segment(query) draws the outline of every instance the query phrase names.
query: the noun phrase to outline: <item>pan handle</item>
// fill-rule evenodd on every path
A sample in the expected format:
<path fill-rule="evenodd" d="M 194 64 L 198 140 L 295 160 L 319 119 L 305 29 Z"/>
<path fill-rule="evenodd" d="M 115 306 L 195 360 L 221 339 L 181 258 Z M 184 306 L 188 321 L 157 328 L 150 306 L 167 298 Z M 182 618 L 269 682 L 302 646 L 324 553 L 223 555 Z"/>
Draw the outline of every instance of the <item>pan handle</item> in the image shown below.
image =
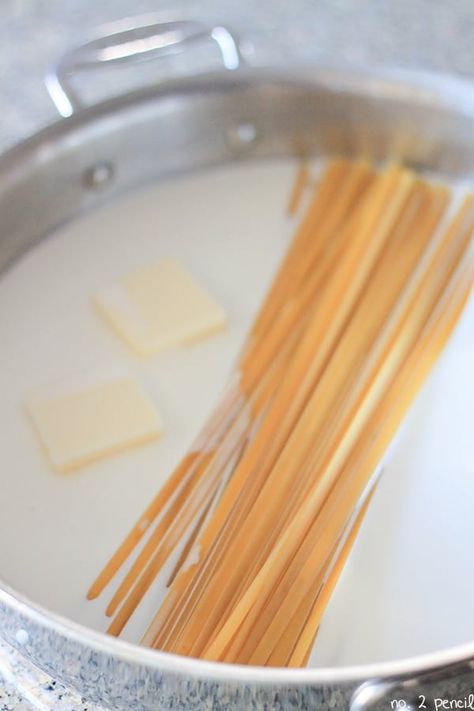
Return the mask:
<path fill-rule="evenodd" d="M 349 711 L 386 711 L 392 709 L 404 709 L 404 711 L 414 711 L 421 709 L 432 711 L 436 708 L 474 708 L 473 676 L 474 672 L 474 659 L 467 659 L 463 661 L 422 672 L 415 676 L 369 680 L 358 687 L 353 693 L 349 706 Z M 458 705 L 448 705 L 452 700 Z"/>
<path fill-rule="evenodd" d="M 71 80 L 77 72 L 85 70 L 94 70 L 100 67 L 122 63 L 132 63 L 149 58 L 158 57 L 180 52 L 197 43 L 211 40 L 218 46 L 224 68 L 230 71 L 238 69 L 243 61 L 238 41 L 229 29 L 221 25 L 214 26 L 192 20 L 156 21 L 156 16 L 128 18 L 119 25 L 106 25 L 95 38 L 66 53 L 45 79 L 46 87 L 60 115 L 64 117 L 69 117 L 83 106 L 81 99 L 72 86 Z"/>

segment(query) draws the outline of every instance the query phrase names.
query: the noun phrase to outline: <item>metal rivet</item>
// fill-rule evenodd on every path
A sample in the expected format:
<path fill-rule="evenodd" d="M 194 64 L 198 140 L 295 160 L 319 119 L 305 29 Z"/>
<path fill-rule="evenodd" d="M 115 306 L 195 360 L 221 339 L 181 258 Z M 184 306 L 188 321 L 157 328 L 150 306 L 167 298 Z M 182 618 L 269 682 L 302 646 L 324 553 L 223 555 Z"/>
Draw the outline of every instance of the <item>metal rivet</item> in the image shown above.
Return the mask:
<path fill-rule="evenodd" d="M 113 178 L 114 172 L 113 166 L 109 163 L 99 163 L 89 168 L 84 172 L 82 181 L 84 186 L 89 189 L 99 189 L 109 184 Z"/>
<path fill-rule="evenodd" d="M 23 629 L 21 629 L 16 632 L 15 638 L 19 645 L 23 646 L 29 642 L 29 635 L 27 631 Z"/>
<path fill-rule="evenodd" d="M 257 138 L 258 134 L 257 130 L 254 124 L 250 122 L 243 122 L 232 126 L 228 130 L 228 135 L 229 141 L 234 148 L 244 148 L 249 147 L 254 144 Z"/>

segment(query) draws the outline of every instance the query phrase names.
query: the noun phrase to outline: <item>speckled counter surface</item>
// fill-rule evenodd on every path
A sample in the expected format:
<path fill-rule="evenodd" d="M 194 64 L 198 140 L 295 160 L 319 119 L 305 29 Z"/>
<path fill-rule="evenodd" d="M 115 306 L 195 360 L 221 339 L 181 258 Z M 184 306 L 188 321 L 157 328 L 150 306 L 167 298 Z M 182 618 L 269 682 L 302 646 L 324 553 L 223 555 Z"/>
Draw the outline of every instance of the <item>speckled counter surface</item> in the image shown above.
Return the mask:
<path fill-rule="evenodd" d="M 0 641 L 0 711 L 103 711 L 100 707 L 91 704 L 69 691 L 63 686 L 29 664 L 8 646 Z"/>
<path fill-rule="evenodd" d="M 0 0 L 0 98 L 2 109 L 0 125 L 0 151 L 56 119 L 56 114 L 44 87 L 43 79 L 46 72 L 60 54 L 84 39 L 89 28 L 134 14 L 158 12 L 165 18 L 193 18 L 226 23 L 245 39 L 247 59 L 255 64 L 301 62 L 347 62 L 354 65 L 367 64 L 440 70 L 474 76 L 474 3 L 470 0 L 394 0 L 382 3 L 369 0 L 192 0 L 171 3 L 158 0 L 6 0 Z M 0 644 L 0 711 L 31 711 L 35 709 L 66 711 L 99 711 L 24 662 L 6 646 Z M 103 91 L 100 77 L 88 78 L 84 92 L 92 92 L 96 81 L 95 97 Z M 194 57 L 184 58 L 180 65 L 180 72 L 195 66 Z M 172 72 L 172 65 L 166 64 L 160 75 Z"/>

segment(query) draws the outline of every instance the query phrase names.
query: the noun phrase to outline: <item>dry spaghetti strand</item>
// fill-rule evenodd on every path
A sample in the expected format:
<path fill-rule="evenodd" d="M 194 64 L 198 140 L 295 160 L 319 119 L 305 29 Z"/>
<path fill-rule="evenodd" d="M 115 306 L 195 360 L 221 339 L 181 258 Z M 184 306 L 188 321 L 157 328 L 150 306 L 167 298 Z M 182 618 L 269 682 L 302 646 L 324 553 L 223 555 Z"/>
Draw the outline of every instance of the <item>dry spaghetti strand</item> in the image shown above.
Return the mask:
<path fill-rule="evenodd" d="M 309 177 L 309 170 L 306 163 L 302 162 L 297 169 L 287 205 L 287 213 L 291 216 L 295 215 L 302 201 L 303 195 L 308 183 Z"/>

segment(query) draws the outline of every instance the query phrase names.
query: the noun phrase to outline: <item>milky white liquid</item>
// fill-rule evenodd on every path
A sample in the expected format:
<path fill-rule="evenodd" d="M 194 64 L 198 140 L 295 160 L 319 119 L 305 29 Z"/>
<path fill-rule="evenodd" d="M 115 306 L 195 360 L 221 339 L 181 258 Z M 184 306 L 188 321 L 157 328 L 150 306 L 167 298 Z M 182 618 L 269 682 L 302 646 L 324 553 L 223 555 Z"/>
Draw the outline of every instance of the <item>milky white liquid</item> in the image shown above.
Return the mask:
<path fill-rule="evenodd" d="M 119 580 L 112 583 L 97 601 L 87 602 L 84 595 L 92 580 L 183 454 L 219 396 L 246 330 L 291 236 L 294 223 L 285 216 L 285 206 L 294 173 L 293 162 L 271 162 L 221 169 L 146 189 L 65 228 L 28 253 L 0 281 L 0 443 L 0 578 L 45 607 L 101 631 L 108 626 L 103 611 Z M 354 548 L 323 621 L 312 661 L 319 666 L 382 661 L 434 650 L 474 639 L 474 615 L 472 609 L 474 518 L 474 376 L 474 306 L 472 300 L 455 334 L 413 409 L 389 460 Z M 68 475 L 54 474 L 24 411 L 24 398 L 31 388 L 91 370 L 124 364 L 136 375 L 164 418 L 166 432 L 160 441 L 119 454 Z M 163 257 L 177 258 L 209 289 L 228 312 L 228 329 L 196 344 L 143 361 L 131 355 L 90 306 L 92 293 L 126 273 Z M 164 592 L 164 582 L 174 563 L 170 561 L 163 575 L 150 590 L 122 636 L 129 641 L 138 641 Z"/>

